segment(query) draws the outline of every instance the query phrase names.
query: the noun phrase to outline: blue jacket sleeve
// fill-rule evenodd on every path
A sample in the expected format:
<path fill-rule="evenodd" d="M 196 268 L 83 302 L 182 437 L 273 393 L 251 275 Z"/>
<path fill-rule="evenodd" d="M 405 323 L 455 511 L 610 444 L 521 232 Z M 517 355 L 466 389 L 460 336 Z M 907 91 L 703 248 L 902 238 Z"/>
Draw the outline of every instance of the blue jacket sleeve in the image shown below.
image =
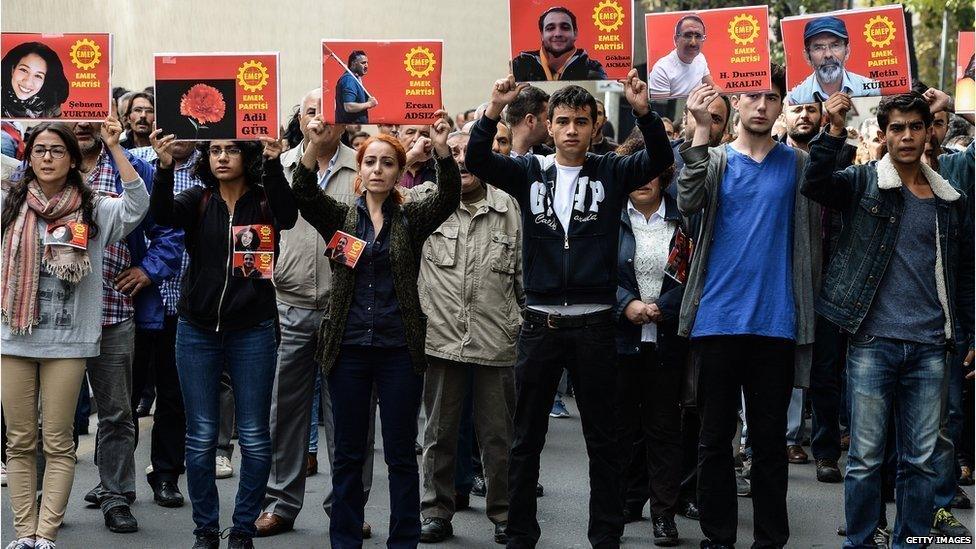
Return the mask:
<path fill-rule="evenodd" d="M 149 246 L 139 266 L 153 282 L 157 286 L 166 280 L 176 275 L 180 268 L 184 248 L 183 231 L 159 225 L 154 222 L 151 213 L 148 213 L 142 224 L 143 231 Z M 155 172 L 153 165 L 134 156 L 130 155 L 130 160 L 146 184 L 151 195 Z"/>

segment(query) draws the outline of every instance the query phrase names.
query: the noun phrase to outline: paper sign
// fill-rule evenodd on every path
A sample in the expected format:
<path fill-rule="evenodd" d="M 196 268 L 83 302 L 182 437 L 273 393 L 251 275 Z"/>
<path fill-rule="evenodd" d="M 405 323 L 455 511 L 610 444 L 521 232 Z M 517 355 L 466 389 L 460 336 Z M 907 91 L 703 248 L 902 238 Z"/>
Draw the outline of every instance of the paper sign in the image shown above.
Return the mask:
<path fill-rule="evenodd" d="M 279 96 L 278 53 L 161 53 L 154 55 L 155 77 L 156 123 L 164 134 L 174 134 L 181 140 L 256 140 L 262 137 L 278 138 L 279 130 L 278 112 Z"/>
<path fill-rule="evenodd" d="M 232 226 L 233 240 L 233 276 L 244 278 L 257 278 L 272 279 L 274 263 L 274 230 L 271 225 L 263 224 Z"/>
<path fill-rule="evenodd" d="M 442 108 L 441 89 L 441 77 L 443 65 L 443 42 L 439 40 L 354 41 L 334 40 L 322 40 L 323 119 L 329 123 L 377 124 L 432 124 L 436 119 L 434 113 Z"/>
<path fill-rule="evenodd" d="M 647 60 L 649 69 L 648 82 L 651 98 L 687 97 L 696 86 L 704 83 L 715 85 L 726 93 L 755 92 L 771 90 L 767 6 L 645 14 Z"/>
<path fill-rule="evenodd" d="M 557 80 L 569 81 L 614 80 L 624 78 L 632 67 L 633 47 L 633 2 L 629 0 L 509 0 L 511 56 L 511 71 L 518 82 Z"/>
<path fill-rule="evenodd" d="M 111 71 L 112 35 L 91 33 L 52 34 L 30 33 L 4 33 L 2 35 L 2 98 L 2 119 L 9 120 L 103 121 L 111 112 Z"/>
<path fill-rule="evenodd" d="M 781 21 L 787 73 L 788 102 L 792 105 L 823 101 L 836 91 L 842 91 L 854 97 L 893 95 L 910 92 L 911 80 L 904 12 L 900 4 L 878 8 L 859 9 L 785 18 Z"/>
<path fill-rule="evenodd" d="M 955 112 L 959 114 L 970 114 L 976 112 L 976 79 L 974 63 L 976 59 L 974 55 L 976 51 L 976 33 L 970 32 L 959 32 L 958 37 L 956 68 Z"/>
<path fill-rule="evenodd" d="M 62 225 L 49 227 L 44 240 L 45 245 L 67 246 L 79 249 L 86 249 L 88 242 L 88 225 L 84 223 L 72 221 Z"/>
<path fill-rule="evenodd" d="M 367 242 L 347 233 L 341 231 L 337 231 L 330 240 L 327 246 L 326 255 L 331 260 L 354 269 L 358 261 Z"/>

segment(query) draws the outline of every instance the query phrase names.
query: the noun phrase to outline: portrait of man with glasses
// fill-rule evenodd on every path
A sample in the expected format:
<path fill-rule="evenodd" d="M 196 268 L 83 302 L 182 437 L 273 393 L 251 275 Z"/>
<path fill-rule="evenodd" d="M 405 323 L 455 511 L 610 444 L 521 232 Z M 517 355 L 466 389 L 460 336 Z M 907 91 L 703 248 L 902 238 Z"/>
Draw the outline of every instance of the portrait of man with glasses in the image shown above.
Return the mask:
<path fill-rule="evenodd" d="M 674 40 L 675 49 L 655 62 L 648 79 L 651 97 L 680 97 L 689 95 L 694 88 L 702 83 L 714 85 L 707 62 L 701 51 L 706 38 L 705 24 L 698 15 L 689 14 L 680 18 L 675 25 Z"/>
<path fill-rule="evenodd" d="M 845 24 L 839 17 L 827 16 L 809 20 L 804 29 L 804 56 L 814 72 L 788 93 L 789 105 L 805 104 L 825 101 L 832 93 L 841 92 L 855 97 L 878 96 L 881 92 L 880 84 L 876 81 L 846 70 L 845 65 L 851 54 L 849 35 Z"/>

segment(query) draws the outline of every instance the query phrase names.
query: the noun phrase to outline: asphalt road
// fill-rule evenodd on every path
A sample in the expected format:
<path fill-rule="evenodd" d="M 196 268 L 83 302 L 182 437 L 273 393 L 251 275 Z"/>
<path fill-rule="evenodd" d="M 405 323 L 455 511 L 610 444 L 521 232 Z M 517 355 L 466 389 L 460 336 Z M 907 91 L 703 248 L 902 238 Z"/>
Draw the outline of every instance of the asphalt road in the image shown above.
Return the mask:
<path fill-rule="evenodd" d="M 142 473 L 149 461 L 147 444 L 139 445 L 136 455 L 138 499 L 131 508 L 140 525 L 140 532 L 133 534 L 112 534 L 104 527 L 100 511 L 86 507 L 83 496 L 99 479 L 92 460 L 93 434 L 81 437 L 75 482 L 58 543 L 58 549 L 93 548 L 189 548 L 193 542 L 190 503 L 179 509 L 166 509 L 153 504 L 151 492 Z M 586 537 L 588 491 L 587 484 L 587 460 L 575 403 L 570 399 L 567 404 L 573 414 L 572 418 L 551 420 L 547 446 L 542 456 L 541 481 L 545 487 L 545 496 L 539 500 L 539 520 L 543 531 L 539 548 L 562 548 L 589 547 Z M 791 465 L 788 504 L 791 523 L 790 548 L 840 547 L 844 539 L 836 535 L 836 528 L 843 523 L 843 485 L 817 483 L 813 463 L 805 465 Z M 305 500 L 306 505 L 299 517 L 294 531 L 272 538 L 255 539 L 257 548 L 328 548 L 327 521 L 321 507 L 329 480 L 328 463 L 322 461 L 319 475 L 309 478 Z M 472 497 L 472 508 L 457 514 L 453 521 L 455 537 L 439 546 L 446 548 L 493 548 L 492 525 L 484 515 L 484 499 Z M 367 521 L 373 525 L 374 536 L 363 545 L 368 548 L 383 548 L 389 521 L 388 483 L 381 448 L 378 442 L 372 494 L 366 509 Z M 238 478 L 239 452 L 234 452 L 235 477 L 218 481 L 222 526 L 229 526 Z M 623 542 L 628 547 L 651 547 L 652 530 L 645 507 L 645 520 L 627 525 Z M 752 509 L 750 499 L 739 498 L 739 547 L 747 547 L 752 541 Z M 698 523 L 677 517 L 682 547 L 698 547 L 702 537 Z M 4 546 L 13 536 L 9 499 L 4 488 L 2 499 L 2 538 Z M 972 510 L 957 511 L 957 517 L 972 529 L 974 517 Z M 143 442 L 149 440 L 150 417 L 140 421 Z M 893 519 L 895 507 L 892 503 L 888 508 L 889 520 Z M 185 476 L 180 483 L 185 494 Z M 971 498 L 974 492 L 970 486 L 967 490 Z M 92 434 L 96 424 L 92 417 Z"/>

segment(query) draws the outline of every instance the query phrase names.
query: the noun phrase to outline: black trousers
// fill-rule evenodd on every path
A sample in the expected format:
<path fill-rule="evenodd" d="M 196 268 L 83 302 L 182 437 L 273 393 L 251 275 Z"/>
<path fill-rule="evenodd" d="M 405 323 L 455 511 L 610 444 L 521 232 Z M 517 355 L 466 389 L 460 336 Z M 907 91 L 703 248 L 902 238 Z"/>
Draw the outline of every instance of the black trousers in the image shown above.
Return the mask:
<path fill-rule="evenodd" d="M 698 449 L 700 429 L 700 419 L 696 407 L 681 409 L 681 445 L 682 449 L 681 470 L 680 500 L 682 504 L 693 503 L 697 506 L 698 457 Z"/>
<path fill-rule="evenodd" d="M 814 459 L 823 459 L 838 460 L 841 454 L 840 443 L 841 434 L 839 420 L 842 414 L 844 373 L 846 369 L 846 353 L 847 337 L 838 326 L 818 315 L 816 319 L 816 328 L 810 384 L 808 391 L 812 410 L 812 431 L 811 448 Z"/>
<path fill-rule="evenodd" d="M 683 368 L 660 363 L 654 344 L 642 344 L 640 354 L 619 356 L 617 413 L 618 421 L 617 435 L 621 450 L 623 478 L 622 499 L 624 505 L 640 508 L 649 500 L 652 516 L 666 515 L 673 518 L 676 512 L 681 479 L 681 420 L 679 398 Z"/>
<path fill-rule="evenodd" d="M 612 319 L 608 311 L 605 322 L 580 328 L 554 329 L 534 320 L 525 320 L 517 345 L 515 433 L 509 464 L 509 520 L 507 528 L 509 549 L 534 547 L 542 534 L 537 520 L 536 486 L 539 476 L 540 455 L 544 446 L 552 404 L 563 369 L 567 369 L 575 389 L 589 461 L 589 478 L 590 490 L 588 539 L 594 548 L 618 548 L 623 530 L 623 518 L 620 497 L 620 462 L 615 433 L 614 401 L 616 390 L 616 352 Z"/>
<path fill-rule="evenodd" d="M 699 448 L 698 497 L 701 530 L 714 543 L 732 545 L 736 542 L 737 520 L 737 504 L 733 454 L 730 445 L 735 433 L 741 391 L 745 398 L 746 416 L 753 453 L 751 481 L 755 540 L 753 548 L 784 548 L 789 538 L 787 506 L 788 465 L 785 440 L 787 413 L 794 377 L 794 342 L 790 340 L 753 336 L 718 336 L 693 339 L 701 358 L 698 402 L 701 421 Z"/>
<path fill-rule="evenodd" d="M 175 359 L 177 316 L 165 316 L 163 329 L 158 331 L 136 330 L 135 342 L 133 386 L 133 412 L 142 395 L 144 386 L 150 382 L 156 386 L 156 402 L 153 416 L 154 420 L 151 435 L 151 461 L 154 472 L 148 476 L 151 486 L 160 481 L 176 481 L 185 471 L 184 461 L 186 420 Z"/>

